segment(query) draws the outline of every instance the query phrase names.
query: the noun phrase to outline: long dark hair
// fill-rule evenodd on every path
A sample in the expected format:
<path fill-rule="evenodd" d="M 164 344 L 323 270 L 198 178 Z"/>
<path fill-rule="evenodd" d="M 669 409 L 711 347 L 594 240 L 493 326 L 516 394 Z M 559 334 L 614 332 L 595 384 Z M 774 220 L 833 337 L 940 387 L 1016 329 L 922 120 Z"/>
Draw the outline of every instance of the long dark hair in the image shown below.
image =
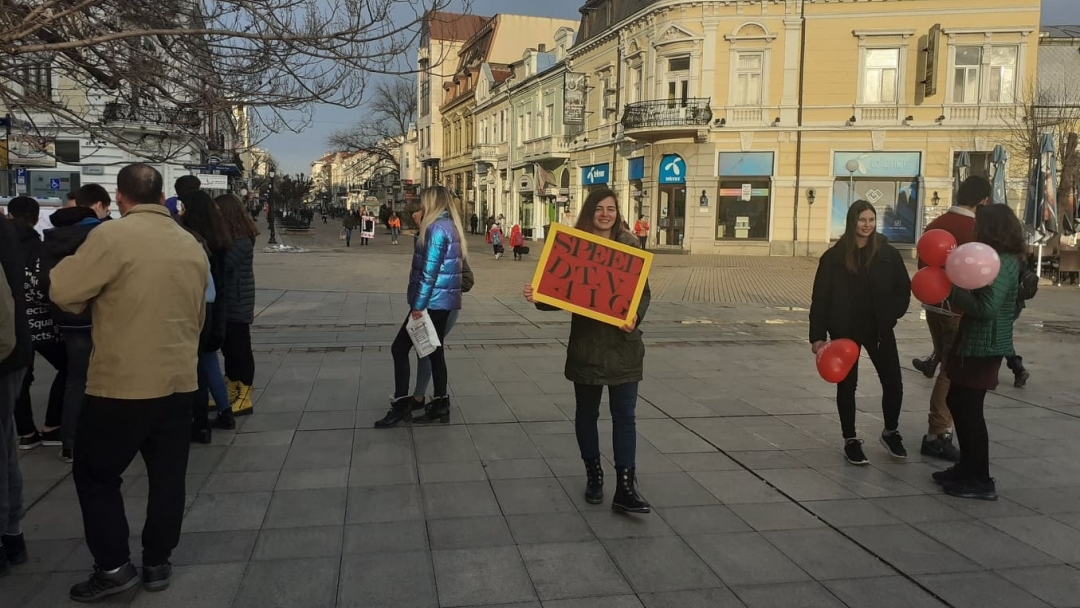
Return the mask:
<path fill-rule="evenodd" d="M 212 199 L 204 190 L 194 190 L 182 194 L 178 197 L 183 203 L 184 211 L 180 219 L 186 227 L 200 235 L 204 240 L 208 249 L 213 252 L 225 251 L 232 245 L 233 239 Z"/>
<path fill-rule="evenodd" d="M 606 188 L 594 190 L 588 195 L 583 204 L 574 228 L 592 233 L 594 229 L 594 219 L 597 208 L 600 202 L 608 198 L 615 200 L 617 213 L 616 220 L 611 229 L 610 238 L 616 241 L 618 236 L 624 230 L 622 217 L 617 194 L 613 190 Z"/>
<path fill-rule="evenodd" d="M 870 211 L 877 215 L 877 211 L 869 201 L 859 199 L 855 201 L 848 209 L 845 224 L 845 231 L 837 245 L 843 249 L 845 266 L 851 274 L 858 274 L 859 270 L 858 262 L 859 256 L 859 248 L 856 242 L 856 232 L 860 215 L 866 211 Z M 879 236 L 875 227 L 875 232 L 871 234 L 866 246 L 868 254 L 867 261 L 867 269 L 873 261 L 881 244 Z"/>
<path fill-rule="evenodd" d="M 248 238 L 253 241 L 260 233 L 254 221 L 245 209 L 241 200 L 233 194 L 224 194 L 215 198 L 214 202 L 226 227 L 233 239 Z"/>
<path fill-rule="evenodd" d="M 1027 246 L 1023 228 L 1013 210 L 1005 204 L 980 205 L 977 209 L 974 230 L 974 237 L 976 241 L 989 245 L 999 253 L 1020 256 L 1026 253 Z"/>

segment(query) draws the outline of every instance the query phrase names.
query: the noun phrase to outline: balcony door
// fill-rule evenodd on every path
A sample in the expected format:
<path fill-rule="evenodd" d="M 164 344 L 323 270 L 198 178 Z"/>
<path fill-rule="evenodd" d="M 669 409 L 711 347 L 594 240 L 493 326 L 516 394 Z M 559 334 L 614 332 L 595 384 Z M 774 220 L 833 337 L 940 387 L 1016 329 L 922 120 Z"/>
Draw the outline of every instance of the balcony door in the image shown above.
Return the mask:
<path fill-rule="evenodd" d="M 667 70 L 667 99 L 669 108 L 686 107 L 690 94 L 690 57 L 675 57 L 668 59 Z"/>

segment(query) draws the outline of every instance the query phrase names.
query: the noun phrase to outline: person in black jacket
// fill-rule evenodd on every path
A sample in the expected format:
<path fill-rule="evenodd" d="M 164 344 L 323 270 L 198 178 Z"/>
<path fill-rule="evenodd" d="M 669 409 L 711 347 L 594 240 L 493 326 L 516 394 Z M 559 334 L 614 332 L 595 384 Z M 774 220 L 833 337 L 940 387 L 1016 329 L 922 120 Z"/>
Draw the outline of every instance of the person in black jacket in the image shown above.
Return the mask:
<path fill-rule="evenodd" d="M 838 242 L 821 256 L 814 283 L 810 316 L 809 340 L 816 355 L 828 339 L 851 339 L 867 352 L 878 374 L 883 390 L 882 405 L 885 427 L 880 440 L 892 458 L 903 459 L 908 456 L 897 428 L 903 397 L 903 385 L 894 328 L 899 318 L 905 314 L 910 303 L 910 278 L 899 252 L 876 230 L 877 216 L 875 208 L 868 201 L 860 200 L 852 204 L 847 213 L 845 232 Z M 837 404 L 845 445 L 845 456 L 851 464 L 863 465 L 869 462 L 857 437 L 855 423 L 858 368 L 857 362 L 847 377 L 837 385 Z"/>
<path fill-rule="evenodd" d="M 40 208 L 37 200 L 26 196 L 20 196 L 12 199 L 8 204 L 8 213 L 18 236 L 23 255 L 25 268 L 25 297 L 24 304 L 31 331 L 31 342 L 36 353 L 42 356 L 56 371 L 50 390 L 44 426 L 39 431 L 34 421 L 30 389 L 34 379 L 34 364 L 30 365 L 24 378 L 21 392 L 15 407 L 15 421 L 20 450 L 28 450 L 43 444 L 47 446 L 60 446 L 64 389 L 67 379 L 67 358 L 64 345 L 60 342 L 50 310 L 46 287 L 48 282 L 43 270 L 44 251 L 40 236 L 35 228 L 39 220 Z"/>
<path fill-rule="evenodd" d="M 253 266 L 253 254 L 255 238 L 260 234 L 257 226 L 244 211 L 243 204 L 235 195 L 228 194 L 217 197 L 214 201 L 233 240 L 226 256 L 225 283 L 225 295 L 228 302 L 225 337 L 221 350 L 224 360 L 225 378 L 232 401 L 232 412 L 234 416 L 250 415 L 254 412 L 251 395 L 255 372 L 255 363 L 251 345 L 250 327 L 254 319 L 255 295 L 255 280 Z"/>

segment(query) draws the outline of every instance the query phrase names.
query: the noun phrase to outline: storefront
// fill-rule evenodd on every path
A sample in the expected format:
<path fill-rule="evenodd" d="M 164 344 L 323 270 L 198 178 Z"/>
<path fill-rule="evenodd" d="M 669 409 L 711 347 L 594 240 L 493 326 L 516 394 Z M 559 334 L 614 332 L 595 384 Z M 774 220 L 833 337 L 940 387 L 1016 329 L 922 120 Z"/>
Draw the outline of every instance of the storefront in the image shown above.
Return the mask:
<path fill-rule="evenodd" d="M 645 157 L 630 158 L 627 162 L 627 172 L 630 196 L 633 201 L 633 212 L 631 217 L 627 218 L 628 221 L 632 226 L 640 215 L 644 215 L 648 218 L 649 212 L 648 206 L 646 203 L 644 182 L 645 172 Z"/>
<path fill-rule="evenodd" d="M 534 176 L 529 173 L 521 173 L 514 184 L 519 196 L 518 218 L 508 218 L 511 225 L 516 222 L 521 226 L 523 235 L 527 239 L 534 239 L 535 229 L 535 206 L 536 188 Z M 510 226 L 502 226 L 504 232 L 508 235 Z"/>
<path fill-rule="evenodd" d="M 921 152 L 835 152 L 833 160 L 834 185 L 831 204 L 830 237 L 834 241 L 844 234 L 847 208 L 856 200 L 867 200 L 877 209 L 878 231 L 895 244 L 914 245 L 919 233 Z"/>
<path fill-rule="evenodd" d="M 765 241 L 769 240 L 772 197 L 772 178 L 774 171 L 774 152 L 720 152 L 718 163 L 719 187 L 717 200 L 715 240 L 750 240 Z"/>
<path fill-rule="evenodd" d="M 666 154 L 661 158 L 658 174 L 658 205 L 660 214 L 657 226 L 659 233 L 659 245 L 667 245 L 682 246 L 684 241 L 686 213 L 686 164 L 683 158 L 676 154 Z"/>
<path fill-rule="evenodd" d="M 587 198 L 590 193 L 596 190 L 608 188 L 610 176 L 610 165 L 606 163 L 582 167 L 582 185 L 583 189 L 582 202 Z"/>

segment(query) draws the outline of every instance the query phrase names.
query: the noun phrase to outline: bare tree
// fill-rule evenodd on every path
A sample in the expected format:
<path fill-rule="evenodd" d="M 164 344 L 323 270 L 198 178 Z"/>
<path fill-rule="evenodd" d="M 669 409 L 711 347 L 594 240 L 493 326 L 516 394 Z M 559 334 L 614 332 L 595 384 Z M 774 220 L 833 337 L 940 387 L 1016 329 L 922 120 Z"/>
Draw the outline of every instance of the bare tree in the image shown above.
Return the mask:
<path fill-rule="evenodd" d="M 294 176 L 286 174 L 279 179 L 275 185 L 275 195 L 279 197 L 283 207 L 288 208 L 293 208 L 298 207 L 311 192 L 312 188 L 312 180 L 303 174 L 298 174 Z"/>
<path fill-rule="evenodd" d="M 364 106 L 366 118 L 350 128 L 333 133 L 327 142 L 331 149 L 350 152 L 360 152 L 358 162 L 363 164 L 356 169 L 359 174 L 370 175 L 385 169 L 400 173 L 398 154 L 399 145 L 408 135 L 415 118 L 417 107 L 417 94 L 414 81 L 398 77 L 379 82 L 371 98 Z"/>
<path fill-rule="evenodd" d="M 285 130 L 299 130 L 309 124 L 314 103 L 353 107 L 362 103 L 371 77 L 412 73 L 408 58 L 420 35 L 424 14 L 454 5 L 467 10 L 470 0 L 164 0 L 0 0 L 0 102 L 17 120 L 30 122 L 36 135 L 59 129 L 86 131 L 91 137 L 146 156 L 146 137 L 206 139 L 209 119 L 228 122 L 238 106 L 252 109 L 250 131 L 263 134 Z M 159 124 L 162 128 L 133 134 L 122 122 Z M 150 151 L 150 157 L 168 155 L 169 150 Z"/>

